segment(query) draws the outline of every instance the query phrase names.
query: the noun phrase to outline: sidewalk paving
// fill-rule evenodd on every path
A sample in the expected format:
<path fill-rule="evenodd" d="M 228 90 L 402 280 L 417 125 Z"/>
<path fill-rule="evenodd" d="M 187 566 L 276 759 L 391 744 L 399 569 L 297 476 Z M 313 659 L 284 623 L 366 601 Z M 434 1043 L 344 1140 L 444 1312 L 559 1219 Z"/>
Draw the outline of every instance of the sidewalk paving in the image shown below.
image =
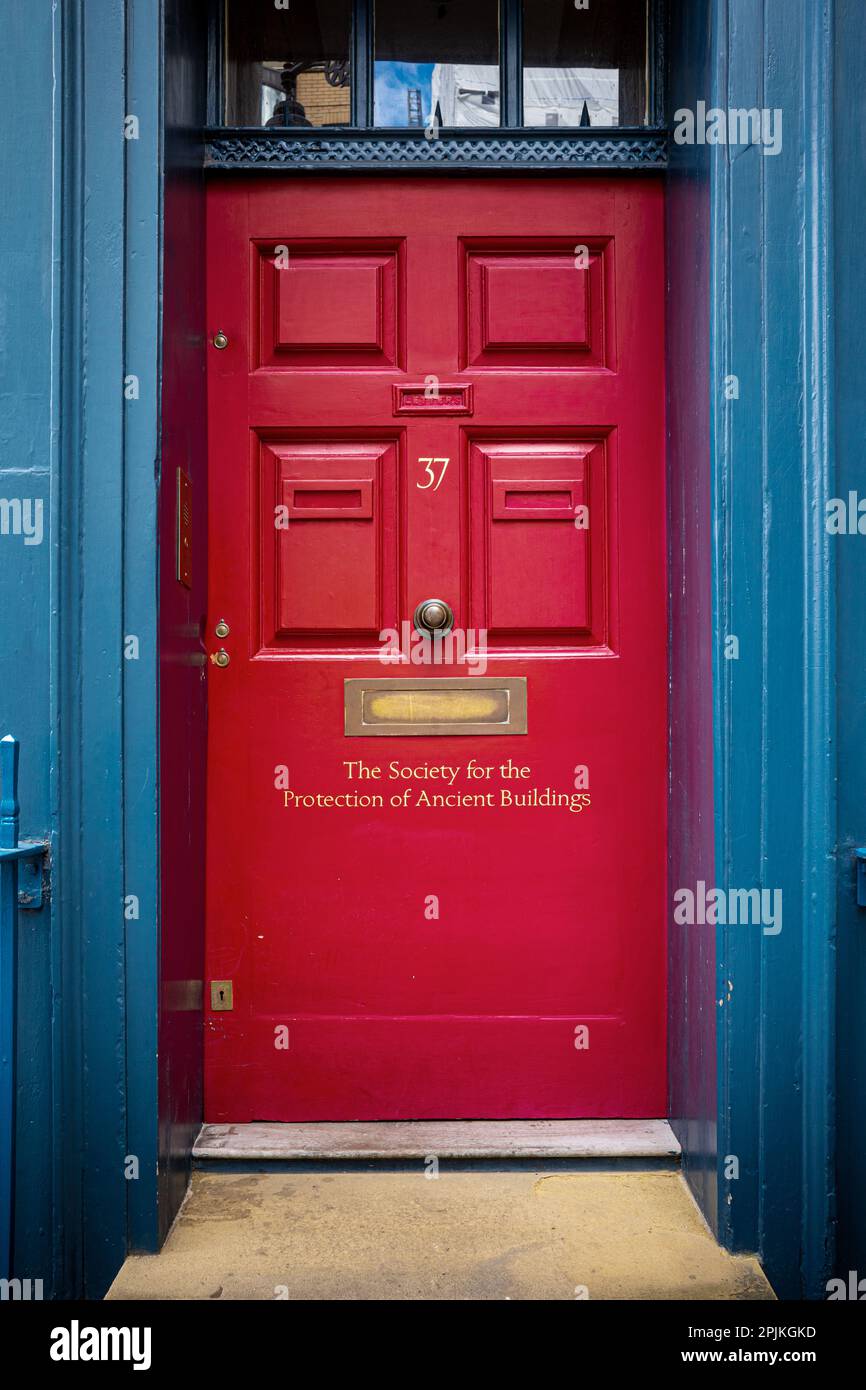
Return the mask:
<path fill-rule="evenodd" d="M 441 1171 L 437 1179 L 426 1179 L 424 1171 L 294 1172 L 289 1167 L 278 1173 L 195 1172 L 190 1194 L 161 1254 L 128 1258 L 109 1292 L 108 1299 L 345 1300 L 551 1300 L 596 1299 L 769 1300 L 775 1298 L 755 1258 L 729 1255 L 714 1242 L 678 1172 L 630 1172 Z"/>

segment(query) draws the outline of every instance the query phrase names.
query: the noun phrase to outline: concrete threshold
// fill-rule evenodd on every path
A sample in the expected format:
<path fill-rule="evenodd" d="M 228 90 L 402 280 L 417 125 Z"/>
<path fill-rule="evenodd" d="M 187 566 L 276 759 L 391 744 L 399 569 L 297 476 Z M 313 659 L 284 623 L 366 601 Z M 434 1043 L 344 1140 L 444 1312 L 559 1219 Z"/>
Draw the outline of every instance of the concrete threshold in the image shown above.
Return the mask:
<path fill-rule="evenodd" d="M 638 1160 L 677 1162 L 681 1148 L 668 1122 L 660 1119 L 575 1120 L 359 1122 L 204 1124 L 192 1152 L 196 1162 L 365 1161 L 422 1160 L 433 1154 L 439 1159 L 468 1160 L 503 1160 L 550 1159 L 626 1162 Z"/>

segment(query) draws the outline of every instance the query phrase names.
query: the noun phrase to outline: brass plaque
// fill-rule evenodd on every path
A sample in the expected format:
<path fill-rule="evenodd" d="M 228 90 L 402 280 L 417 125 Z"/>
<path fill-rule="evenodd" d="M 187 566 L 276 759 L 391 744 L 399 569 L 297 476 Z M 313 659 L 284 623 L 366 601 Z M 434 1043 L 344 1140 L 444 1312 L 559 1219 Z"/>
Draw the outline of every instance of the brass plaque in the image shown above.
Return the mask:
<path fill-rule="evenodd" d="M 502 678 L 474 677 L 428 679 L 417 678 L 369 679 L 349 678 L 344 681 L 344 724 L 346 736 L 371 736 L 512 735 L 527 733 L 527 694 L 525 677 Z"/>

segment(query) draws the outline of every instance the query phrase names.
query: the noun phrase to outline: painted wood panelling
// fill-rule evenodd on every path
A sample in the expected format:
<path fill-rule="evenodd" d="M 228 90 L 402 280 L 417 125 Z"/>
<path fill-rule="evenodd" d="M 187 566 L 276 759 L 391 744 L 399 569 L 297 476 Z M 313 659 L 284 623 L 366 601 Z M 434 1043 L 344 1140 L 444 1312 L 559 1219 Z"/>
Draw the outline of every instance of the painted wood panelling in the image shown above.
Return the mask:
<path fill-rule="evenodd" d="M 159 1098 L 159 1231 L 164 1237 L 185 1194 L 189 1174 L 191 1148 L 202 1119 L 202 980 L 204 968 L 204 816 L 206 711 L 203 639 L 207 567 L 207 489 L 205 367 L 205 240 L 203 151 L 198 134 L 204 123 L 206 95 L 206 30 L 204 6 L 183 0 L 169 0 L 165 7 L 164 102 L 165 139 L 162 417 L 159 522 L 160 666 L 161 899 L 162 903 Z M 177 583 L 175 563 L 176 468 L 183 468 L 192 483 L 192 588 Z"/>
<path fill-rule="evenodd" d="M 757 145 L 672 146 L 668 242 L 672 567 L 672 780 L 671 887 L 693 885 L 698 876 L 723 889 L 782 890 L 783 930 L 769 935 L 759 925 L 729 926 L 675 928 L 671 968 L 672 1112 L 685 1170 L 708 1219 L 729 1247 L 757 1250 L 781 1295 L 822 1297 L 832 1245 L 834 911 L 832 861 L 834 839 L 833 560 L 823 525 L 823 501 L 832 485 L 831 186 L 832 0 L 719 0 L 715 3 L 674 4 L 671 20 L 671 118 L 680 107 L 781 111 L 782 147 L 770 154 Z M 708 665 L 702 635 L 712 633 L 714 756 L 710 765 L 706 738 Z M 712 559 L 712 622 L 706 613 L 706 546 Z M 707 412 L 712 497 L 708 508 L 704 425 Z M 713 1038 L 718 1046 L 718 1102 L 713 1098 Z M 706 396 L 700 390 L 706 346 L 709 352 Z"/>
<path fill-rule="evenodd" d="M 712 147 L 711 399 L 714 488 L 714 567 L 716 878 L 722 888 L 782 890 L 783 929 L 775 935 L 751 925 L 718 928 L 719 1121 L 719 1208 L 721 1236 L 734 1249 L 756 1249 L 781 1296 L 822 1296 L 829 1256 L 833 1104 L 833 913 L 831 859 L 834 837 L 832 559 L 824 529 L 822 499 L 830 482 L 831 450 L 828 426 L 831 360 L 826 332 L 830 310 L 828 185 L 833 132 L 829 118 L 832 0 L 792 0 L 788 4 L 725 0 L 713 7 L 714 103 L 724 109 L 762 107 L 782 113 L 782 148 L 770 155 L 757 145 Z M 727 636 L 739 639 L 738 659 L 725 658 Z M 737 377 L 736 397 L 725 399 L 724 378 Z"/>
<path fill-rule="evenodd" d="M 670 775 L 668 903 L 678 888 L 713 882 L 713 705 L 711 553 L 712 537 L 709 414 L 709 292 L 710 256 L 709 147 L 671 144 L 667 192 L 667 298 L 666 302 L 670 603 Z M 717 1089 L 716 1078 L 715 931 L 710 925 L 678 925 L 669 911 L 669 1098 L 671 1123 L 682 1143 L 684 1171 L 713 1230 L 717 1229 L 716 1136 Z M 708 93 L 710 80 L 709 5 L 676 5 L 671 18 L 670 111 L 693 106 Z"/>
<path fill-rule="evenodd" d="M 837 576 L 837 684 L 839 704 L 837 901 L 838 905 L 838 1114 L 836 1189 L 838 1213 L 837 1273 L 845 1277 L 850 1269 L 866 1277 L 866 1204 L 864 1200 L 863 1157 L 866 1147 L 866 910 L 856 906 L 852 849 L 866 844 L 866 666 L 861 639 L 866 578 L 866 535 L 836 536 Z M 863 95 L 866 78 L 866 28 L 861 0 L 837 0 L 835 37 L 834 223 L 836 320 L 835 325 L 835 440 L 836 476 L 832 495 L 847 500 L 852 490 L 861 501 L 866 495 L 864 444 L 866 437 L 866 360 L 860 347 L 866 290 L 866 267 L 862 247 L 862 230 L 866 222 L 866 105 Z"/>
<path fill-rule="evenodd" d="M 125 141 L 124 377 L 139 375 L 140 400 L 127 402 L 124 415 L 124 547 L 122 559 L 124 641 L 129 633 L 139 637 L 140 659 L 123 661 L 123 702 L 124 902 L 133 892 L 139 899 L 139 919 L 126 919 L 125 943 L 127 1151 L 140 1156 L 138 1179 L 126 1182 L 128 1201 L 128 1243 L 132 1250 L 154 1250 L 158 1239 L 154 1179 L 158 1142 L 157 1107 L 157 996 L 159 976 L 160 870 L 157 838 L 162 791 L 154 757 L 160 728 L 156 689 L 158 646 L 156 595 L 159 548 L 138 538 L 154 536 L 157 525 L 157 491 L 153 461 L 159 459 L 160 341 L 161 309 L 158 291 L 161 269 L 162 174 L 158 157 L 161 120 L 159 18 L 149 0 L 128 0 L 126 12 L 126 111 L 139 117 L 139 141 Z"/>
<path fill-rule="evenodd" d="M 159 344 L 159 9 L 143 0 L 98 4 L 36 2 L 4 13 L 2 158 L 10 199 L 2 229 L 4 399 L 4 469 L 45 501 L 45 541 L 37 547 L 4 548 L 0 570 L 4 593 L 0 667 L 4 722 L 22 741 L 23 833 L 52 836 L 51 907 L 22 919 L 20 1076 L 15 1275 L 42 1279 L 45 1296 L 102 1295 L 129 1247 L 153 1248 L 156 1241 L 156 1004 L 157 946 L 155 521 Z M 123 138 L 127 115 L 139 119 L 138 140 Z"/>
<path fill-rule="evenodd" d="M 45 88 L 33 74 L 50 75 L 55 41 L 45 4 L 3 8 L 3 50 L 15 60 L 4 63 L 0 91 L 0 183 L 15 196 L 6 198 L 0 225 L 0 497 L 42 503 L 43 537 L 40 544 L 25 544 L 23 534 L 0 534 L 0 738 L 9 731 L 21 739 L 20 788 L 22 838 L 39 838 L 56 831 L 57 701 L 51 685 L 56 671 L 56 580 L 57 528 L 52 523 L 52 503 L 58 487 L 56 421 L 57 340 L 52 329 L 58 312 L 57 239 L 51 152 L 58 146 L 57 111 L 45 98 Z M 57 906 L 52 900 L 37 913 L 20 914 L 18 991 L 27 1006 L 19 1010 L 15 1272 L 50 1286 L 53 1255 L 51 1222 L 46 1219 L 44 1199 L 53 1186 L 52 1156 L 57 1140 L 57 1101 L 52 1059 L 52 992 L 57 982 L 59 943 Z M 40 150 L 30 158 L 28 178 L 21 176 L 22 152 Z"/>

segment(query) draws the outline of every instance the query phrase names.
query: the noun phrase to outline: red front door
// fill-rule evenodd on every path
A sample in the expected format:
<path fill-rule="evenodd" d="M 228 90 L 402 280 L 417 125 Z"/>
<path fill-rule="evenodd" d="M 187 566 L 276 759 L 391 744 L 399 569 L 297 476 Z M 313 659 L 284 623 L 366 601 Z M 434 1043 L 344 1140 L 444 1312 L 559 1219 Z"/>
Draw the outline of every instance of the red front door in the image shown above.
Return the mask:
<path fill-rule="evenodd" d="M 218 1003 L 206 1016 L 206 1119 L 213 1121 L 662 1115 L 665 1103 L 665 962 L 666 602 L 663 459 L 662 186 L 650 180 L 377 178 L 214 180 L 208 196 L 209 337 L 222 329 L 228 346 L 209 349 L 209 651 L 229 664 L 209 664 L 208 977 Z M 415 609 L 434 598 L 455 625 L 445 636 L 412 636 Z"/>

